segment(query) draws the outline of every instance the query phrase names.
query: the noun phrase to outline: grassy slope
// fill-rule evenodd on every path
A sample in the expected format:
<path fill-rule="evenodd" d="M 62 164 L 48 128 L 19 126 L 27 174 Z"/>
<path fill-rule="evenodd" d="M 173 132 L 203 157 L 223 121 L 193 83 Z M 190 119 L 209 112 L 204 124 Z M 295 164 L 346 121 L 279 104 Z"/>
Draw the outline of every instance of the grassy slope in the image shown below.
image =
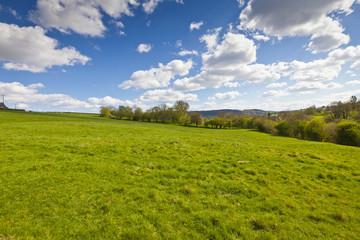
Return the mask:
<path fill-rule="evenodd" d="M 277 137 L 248 130 L 219 130 L 190 128 L 168 125 L 102 119 L 92 115 L 68 114 L 44 114 L 0 111 L 0 238 L 12 236 L 21 239 L 111 239 L 115 238 L 134 239 L 200 239 L 217 238 L 242 239 L 264 238 L 305 239 L 309 238 L 356 239 L 360 234 L 360 148 Z"/>

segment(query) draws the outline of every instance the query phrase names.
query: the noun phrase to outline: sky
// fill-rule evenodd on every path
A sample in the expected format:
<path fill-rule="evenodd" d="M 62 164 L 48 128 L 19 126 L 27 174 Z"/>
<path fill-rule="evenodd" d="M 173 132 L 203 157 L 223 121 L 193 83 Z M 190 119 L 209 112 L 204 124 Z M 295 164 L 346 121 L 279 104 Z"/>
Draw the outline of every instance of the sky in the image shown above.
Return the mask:
<path fill-rule="evenodd" d="M 0 0 L 0 95 L 5 94 L 5 104 L 9 107 L 37 111 L 65 111 L 97 113 L 101 106 L 117 106 L 122 105 L 146 109 L 162 104 L 172 105 L 178 100 L 188 101 L 191 110 L 238 109 L 259 109 L 276 111 L 301 109 L 314 105 L 318 107 L 327 105 L 334 101 L 348 101 L 353 94 L 360 99 L 360 0 L 180 0 Z"/>

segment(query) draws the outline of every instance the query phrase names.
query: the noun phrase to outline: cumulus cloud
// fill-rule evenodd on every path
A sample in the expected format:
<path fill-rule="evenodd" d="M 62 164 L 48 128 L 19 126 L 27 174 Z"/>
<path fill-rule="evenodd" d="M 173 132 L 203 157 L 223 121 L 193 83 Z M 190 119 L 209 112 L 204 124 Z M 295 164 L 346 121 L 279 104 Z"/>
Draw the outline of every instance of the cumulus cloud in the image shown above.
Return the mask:
<path fill-rule="evenodd" d="M 182 56 L 191 55 L 198 55 L 198 51 L 194 50 L 191 51 L 187 50 L 183 50 L 179 52 L 178 55 Z"/>
<path fill-rule="evenodd" d="M 87 99 L 87 102 L 94 105 L 101 106 L 118 106 L 120 105 L 131 106 L 136 104 L 132 101 L 127 100 L 125 101 L 115 98 L 114 98 L 110 96 L 105 96 L 107 97 L 100 98 L 92 97 Z"/>
<path fill-rule="evenodd" d="M 150 0 L 142 4 L 143 10 L 144 8 L 145 13 L 149 14 L 153 13 L 158 4 L 162 2 L 164 0 Z"/>
<path fill-rule="evenodd" d="M 266 88 L 280 88 L 286 86 L 287 86 L 287 82 L 283 82 L 279 83 L 272 83 L 267 85 Z"/>
<path fill-rule="evenodd" d="M 341 88 L 344 86 L 343 85 L 336 83 L 333 82 L 325 84 L 320 82 L 299 82 L 294 85 L 289 87 L 284 90 L 271 90 L 264 93 L 263 93 L 262 97 L 276 97 L 285 96 L 289 95 L 293 93 L 305 94 L 309 93 L 313 93 L 318 90 L 327 89 L 336 89 Z"/>
<path fill-rule="evenodd" d="M 218 44 L 209 44 L 209 41 L 204 41 L 208 46 L 208 51 L 202 54 L 202 72 L 194 76 L 176 80 L 173 85 L 175 89 L 183 91 L 193 91 L 205 88 L 218 88 L 227 83 L 236 80 L 240 80 L 249 83 L 253 83 L 268 82 L 276 80 L 280 78 L 280 74 L 273 71 L 273 66 L 260 64 L 255 63 L 256 59 L 256 47 L 253 41 L 240 34 L 229 32 L 224 35 L 221 42 Z M 212 34 L 218 35 L 218 31 Z"/>
<path fill-rule="evenodd" d="M 271 39 L 267 36 L 266 36 L 259 34 L 254 34 L 256 35 L 251 36 L 258 41 L 262 41 L 266 42 L 270 40 Z"/>
<path fill-rule="evenodd" d="M 6 94 L 6 100 L 10 102 L 17 103 L 22 103 L 26 104 L 33 103 L 42 104 L 46 104 L 50 102 L 66 100 L 70 98 L 69 96 L 62 94 L 40 94 L 37 89 L 45 87 L 42 83 L 33 84 L 26 86 L 18 82 L 14 82 L 8 83 L 4 82 L 0 82 L 0 92 Z"/>
<path fill-rule="evenodd" d="M 58 108 L 67 110 L 80 109 L 86 109 L 97 112 L 101 106 L 120 106 L 118 105 L 134 106 L 135 105 L 146 108 L 147 106 L 138 101 L 121 100 L 108 96 L 101 98 L 92 97 L 87 99 L 86 101 L 79 100 L 65 94 L 41 94 L 38 89 L 46 87 L 41 83 L 37 83 L 28 85 L 24 85 L 18 82 L 9 82 L 11 83 L 0 82 L 0 92 L 6 94 L 6 102 L 12 104 L 16 104 L 17 108 L 21 108 L 30 109 L 30 104 L 35 104 L 44 107 Z"/>
<path fill-rule="evenodd" d="M 242 34 L 228 33 L 224 35 L 222 43 L 216 46 L 213 51 L 207 52 L 202 55 L 203 64 L 203 68 L 208 70 L 227 69 L 234 69 L 244 64 L 248 64 L 256 61 L 256 47 L 254 43 L 243 35 Z"/>
<path fill-rule="evenodd" d="M 326 81 L 330 81 L 339 76 L 343 65 L 347 63 L 352 63 L 351 67 L 353 67 L 356 62 L 360 60 L 360 45 L 356 46 L 350 46 L 344 49 L 337 49 L 329 52 L 328 57 L 323 59 L 319 59 L 309 62 L 303 62 L 295 60 L 289 63 L 284 62 L 280 62 L 272 65 L 272 69 L 277 72 L 282 73 L 283 76 L 290 76 L 290 80 L 312 82 L 316 81 L 321 82 Z"/>
<path fill-rule="evenodd" d="M 202 25 L 204 24 L 203 21 L 198 21 L 200 22 L 192 22 L 189 27 L 191 32 L 192 31 L 195 30 L 193 29 L 199 30 Z"/>
<path fill-rule="evenodd" d="M 319 0 L 315 1 L 311 0 L 298 1 L 294 0 L 251 0 L 246 7 L 241 13 L 239 18 L 241 22 L 239 28 L 244 29 L 259 30 L 268 35 L 277 36 L 311 36 L 311 40 L 307 49 L 315 53 L 329 51 L 349 42 L 350 37 L 343 33 L 344 29 L 336 18 L 331 16 L 330 13 L 351 13 L 351 7 L 355 1 L 353 0 Z"/>
<path fill-rule="evenodd" d="M 238 91 L 230 91 L 232 92 L 216 93 L 213 97 L 209 97 L 208 100 L 212 101 L 221 100 L 226 100 L 233 99 L 241 95 Z"/>
<path fill-rule="evenodd" d="M 352 81 L 348 81 L 344 84 L 352 86 L 360 85 L 360 80 L 350 80 Z"/>
<path fill-rule="evenodd" d="M 79 34 L 95 37 L 100 37 L 104 35 L 106 28 L 102 20 L 104 12 L 112 18 L 117 19 L 124 15 L 133 16 L 133 9 L 140 5 L 139 0 L 86 0 L 88 1 L 80 0 L 37 0 L 37 10 L 30 12 L 30 18 L 33 22 L 42 26 L 47 29 L 51 29 L 53 28 L 65 33 L 75 32 Z M 151 14 L 159 3 L 164 0 L 149 0 L 142 3 L 142 8 L 147 14 Z"/>
<path fill-rule="evenodd" d="M 152 46 L 151 44 L 139 44 L 137 48 L 137 51 L 140 53 L 148 53 L 150 50 L 151 52 Z"/>
<path fill-rule="evenodd" d="M 185 94 L 179 91 L 177 91 L 173 89 L 157 89 L 155 90 L 151 90 L 146 92 L 140 96 L 139 100 L 143 102 L 164 103 L 173 103 L 177 101 L 177 100 L 181 100 L 191 102 L 198 101 L 198 98 L 196 94 Z"/>
<path fill-rule="evenodd" d="M 226 87 L 233 88 L 238 87 L 241 85 L 237 82 L 225 82 L 223 85 Z"/>
<path fill-rule="evenodd" d="M 58 41 L 45 35 L 46 31 L 40 27 L 22 27 L 12 24 L 0 23 L 0 61 L 5 61 L 2 68 L 9 70 L 20 70 L 34 72 L 43 72 L 54 66 L 73 66 L 76 64 L 80 64 L 85 65 L 90 59 L 90 58 L 79 53 L 75 48 L 71 47 L 58 48 Z"/>
<path fill-rule="evenodd" d="M 192 60 L 183 61 L 179 60 L 174 60 L 165 65 L 161 64 L 161 62 L 157 68 L 152 68 L 148 70 L 140 70 L 135 72 L 131 75 L 130 80 L 128 80 L 119 85 L 119 87 L 124 89 L 128 89 L 132 87 L 139 89 L 147 89 L 154 88 L 165 87 L 169 85 L 171 80 L 175 78 L 175 76 L 184 76 L 188 74 L 193 65 Z"/>
<path fill-rule="evenodd" d="M 204 42 L 206 44 L 207 48 L 209 51 L 213 49 L 213 48 L 217 46 L 218 42 L 219 35 L 222 28 L 220 28 L 222 27 L 218 28 L 208 31 L 208 33 L 204 35 L 200 38 L 200 42 Z"/>

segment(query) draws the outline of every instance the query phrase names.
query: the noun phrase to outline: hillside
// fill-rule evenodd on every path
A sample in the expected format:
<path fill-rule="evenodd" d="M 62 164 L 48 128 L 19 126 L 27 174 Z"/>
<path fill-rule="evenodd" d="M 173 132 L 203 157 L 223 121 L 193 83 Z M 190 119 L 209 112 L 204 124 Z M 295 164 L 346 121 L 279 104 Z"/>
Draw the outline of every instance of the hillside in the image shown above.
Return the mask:
<path fill-rule="evenodd" d="M 307 239 L 311 238 L 332 239 L 357 239 L 360 234 L 360 148 L 274 136 L 250 130 L 202 129 L 172 125 L 130 121 L 123 121 L 101 118 L 96 115 L 61 113 L 37 113 L 0 111 L 0 239 L 226 239 Z"/>

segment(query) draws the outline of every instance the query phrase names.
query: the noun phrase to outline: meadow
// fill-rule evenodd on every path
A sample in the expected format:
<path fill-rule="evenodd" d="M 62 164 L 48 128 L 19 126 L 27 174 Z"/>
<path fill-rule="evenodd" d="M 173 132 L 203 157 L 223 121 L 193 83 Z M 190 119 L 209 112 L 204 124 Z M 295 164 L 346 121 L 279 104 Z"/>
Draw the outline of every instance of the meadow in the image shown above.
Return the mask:
<path fill-rule="evenodd" d="M 97 115 L 61 113 L 45 113 L 0 111 L 0 239 L 318 239 L 359 239 L 360 232 L 360 148 L 270 135 L 252 130 L 209 129 L 101 118 Z"/>

